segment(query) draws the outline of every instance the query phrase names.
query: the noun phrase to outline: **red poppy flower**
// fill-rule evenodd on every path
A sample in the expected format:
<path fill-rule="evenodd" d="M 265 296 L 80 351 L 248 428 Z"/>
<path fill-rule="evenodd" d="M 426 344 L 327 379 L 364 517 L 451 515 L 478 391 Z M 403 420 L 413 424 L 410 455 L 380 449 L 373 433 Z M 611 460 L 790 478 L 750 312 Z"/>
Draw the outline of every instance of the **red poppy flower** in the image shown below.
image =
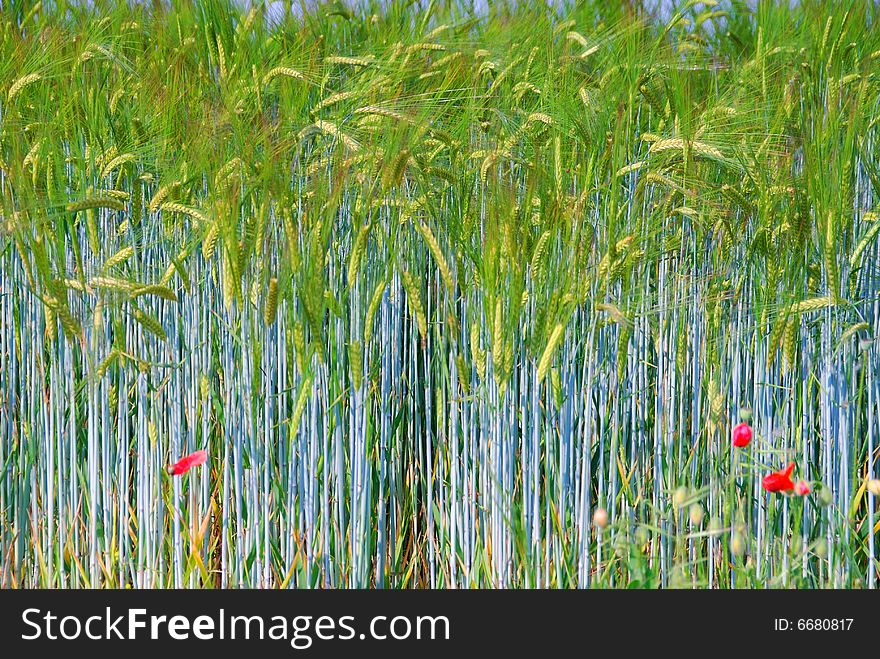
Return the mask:
<path fill-rule="evenodd" d="M 783 470 L 771 473 L 763 478 L 762 483 L 762 487 L 769 492 L 789 492 L 796 487 L 790 478 L 796 464 L 792 462 Z"/>
<path fill-rule="evenodd" d="M 194 467 L 204 464 L 207 460 L 207 452 L 203 450 L 199 450 L 182 458 L 174 464 L 167 467 L 166 469 L 169 475 L 174 476 L 182 475 Z"/>
<path fill-rule="evenodd" d="M 747 446 L 750 442 L 752 438 L 752 429 L 748 424 L 743 422 L 737 425 L 733 430 L 733 446 L 741 448 Z"/>
<path fill-rule="evenodd" d="M 794 486 L 794 492 L 799 496 L 803 496 L 808 495 L 811 491 L 809 484 L 805 481 L 802 480 L 797 482 Z"/>

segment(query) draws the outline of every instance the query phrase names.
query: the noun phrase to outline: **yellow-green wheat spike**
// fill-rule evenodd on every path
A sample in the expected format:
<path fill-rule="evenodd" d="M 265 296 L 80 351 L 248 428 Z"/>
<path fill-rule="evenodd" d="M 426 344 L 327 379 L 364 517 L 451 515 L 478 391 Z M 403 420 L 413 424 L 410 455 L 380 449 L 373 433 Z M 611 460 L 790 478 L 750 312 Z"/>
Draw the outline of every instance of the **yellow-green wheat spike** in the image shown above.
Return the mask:
<path fill-rule="evenodd" d="M 858 265 L 862 255 L 870 244 L 880 231 L 880 217 L 873 213 L 869 213 L 862 219 L 870 219 L 874 222 L 865 233 L 858 243 L 850 258 L 850 265 L 851 269 L 855 269 Z"/>
<path fill-rule="evenodd" d="M 807 299 L 799 302 L 792 306 L 791 311 L 793 313 L 804 313 L 823 309 L 835 305 L 832 296 L 822 296 Z"/>
<path fill-rule="evenodd" d="M 374 290 L 369 303 L 366 315 L 364 329 L 364 345 L 368 350 L 371 342 L 376 314 L 378 310 L 386 288 L 386 283 L 383 279 Z"/>
<path fill-rule="evenodd" d="M 206 261 L 211 259 L 216 250 L 216 246 L 220 235 L 220 226 L 218 221 L 215 221 L 210 224 L 202 242 L 202 255 Z"/>
<path fill-rule="evenodd" d="M 101 208 L 106 208 L 118 211 L 124 210 L 124 203 L 114 197 L 107 195 L 99 195 L 85 198 L 68 204 L 66 210 L 73 213 L 85 210 Z"/>
<path fill-rule="evenodd" d="M 161 323 L 159 320 L 135 306 L 133 313 L 135 320 L 148 331 L 163 341 L 167 340 L 167 336 Z"/>
<path fill-rule="evenodd" d="M 290 437 L 295 437 L 298 429 L 298 427 L 311 391 L 312 375 L 310 372 L 302 382 L 297 397 L 293 414 L 291 418 L 290 427 Z"/>
<path fill-rule="evenodd" d="M 418 329 L 423 341 L 427 338 L 427 317 L 424 308 L 418 284 L 412 274 L 405 270 L 401 270 L 400 274 L 402 283 L 407 295 L 407 300 L 412 314 L 415 318 L 417 323 Z"/>
<path fill-rule="evenodd" d="M 367 223 L 359 230 L 353 246 L 348 268 L 348 283 L 349 287 L 353 286 L 357 278 L 361 261 L 366 250 L 371 225 Z"/>
<path fill-rule="evenodd" d="M 105 261 L 102 267 L 102 270 L 106 271 L 114 267 L 123 263 L 133 256 L 135 252 L 134 247 L 128 246 L 119 250 Z"/>
<path fill-rule="evenodd" d="M 454 284 L 451 269 L 440 247 L 439 243 L 428 225 L 424 224 L 419 224 L 418 228 L 436 263 L 440 272 L 441 277 L 447 290 L 450 294 L 454 294 Z"/>
<path fill-rule="evenodd" d="M 352 384 L 355 391 L 359 390 L 361 386 L 363 375 L 363 352 L 360 342 L 354 341 L 349 346 L 349 363 L 351 372 Z"/>
<path fill-rule="evenodd" d="M 209 224 L 209 219 L 203 212 L 196 208 L 175 202 L 166 202 L 161 205 L 161 210 L 169 212 L 175 212 L 190 216 L 203 224 Z"/>
<path fill-rule="evenodd" d="M 272 325 L 275 321 L 277 313 L 278 301 L 278 282 L 277 278 L 271 278 L 268 287 L 268 293 L 265 306 L 264 315 L 264 320 L 267 325 Z"/>
<path fill-rule="evenodd" d="M 297 70 L 290 67 L 279 66 L 271 69 L 264 75 L 262 82 L 263 86 L 267 85 L 275 78 L 280 76 L 293 78 L 302 81 L 306 80 L 305 76 Z"/>
<path fill-rule="evenodd" d="M 178 297 L 174 291 L 166 286 L 157 284 L 153 284 L 140 287 L 133 289 L 130 294 L 131 299 L 135 299 L 142 296 L 149 295 L 155 295 L 169 301 L 176 302 L 178 301 Z"/>
<path fill-rule="evenodd" d="M 540 359 L 537 372 L 539 383 L 543 381 L 550 367 L 555 352 L 562 340 L 564 333 L 564 325 L 561 323 L 557 323 L 550 336 Z"/>
<path fill-rule="evenodd" d="M 632 331 L 631 325 L 625 323 L 620 325 L 618 339 L 617 362 L 617 374 L 618 382 L 622 382 L 625 374 L 627 361 L 628 346 Z"/>
<path fill-rule="evenodd" d="M 169 183 L 159 188 L 155 193 L 151 199 L 148 207 L 151 212 L 156 212 L 171 192 L 176 183 Z"/>
<path fill-rule="evenodd" d="M 472 323 L 470 329 L 470 345 L 471 357 L 477 371 L 480 380 L 485 380 L 485 366 L 486 356 L 485 351 L 481 348 L 480 344 L 479 327 L 476 323 Z"/>
<path fill-rule="evenodd" d="M 30 73 L 18 78 L 10 87 L 7 94 L 7 99 L 9 103 L 27 86 L 40 80 L 43 77 L 38 73 Z"/>
<path fill-rule="evenodd" d="M 96 276 L 89 279 L 89 285 L 93 288 L 98 288 L 107 289 L 118 292 L 129 292 L 138 287 L 136 283 L 116 277 L 102 276 Z"/>

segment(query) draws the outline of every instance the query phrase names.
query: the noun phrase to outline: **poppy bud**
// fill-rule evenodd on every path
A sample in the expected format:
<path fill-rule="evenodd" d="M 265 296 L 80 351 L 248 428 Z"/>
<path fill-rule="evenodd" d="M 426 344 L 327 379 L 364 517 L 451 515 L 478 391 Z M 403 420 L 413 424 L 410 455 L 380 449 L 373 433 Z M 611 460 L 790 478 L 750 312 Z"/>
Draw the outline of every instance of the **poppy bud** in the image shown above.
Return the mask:
<path fill-rule="evenodd" d="M 819 490 L 818 495 L 820 505 L 825 506 L 830 506 L 833 502 L 833 494 L 829 487 L 823 487 Z"/>
<path fill-rule="evenodd" d="M 704 510 L 702 505 L 698 503 L 695 503 L 690 506 L 689 515 L 691 523 L 695 526 L 699 526 L 704 518 Z"/>
<path fill-rule="evenodd" d="M 608 514 L 606 510 L 602 508 L 598 508 L 594 511 L 593 520 L 593 525 L 600 529 L 604 529 L 608 525 L 609 519 Z"/>
<path fill-rule="evenodd" d="M 867 481 L 866 487 L 869 492 L 875 496 L 880 496 L 880 479 L 871 479 Z"/>
<path fill-rule="evenodd" d="M 794 490 L 795 494 L 799 496 L 803 496 L 807 495 L 812 491 L 808 483 L 804 481 L 799 481 L 794 485 Z"/>
<path fill-rule="evenodd" d="M 752 429 L 748 424 L 743 422 L 737 425 L 733 430 L 733 446 L 740 448 L 747 446 L 750 442 L 752 438 Z"/>
<path fill-rule="evenodd" d="M 685 503 L 688 497 L 688 489 L 682 486 L 676 489 L 673 495 L 673 506 L 677 509 L 681 508 Z"/>
<path fill-rule="evenodd" d="M 731 542 L 731 551 L 734 556 L 739 556 L 743 554 L 745 550 L 745 540 L 742 534 L 735 532 L 732 537 Z"/>

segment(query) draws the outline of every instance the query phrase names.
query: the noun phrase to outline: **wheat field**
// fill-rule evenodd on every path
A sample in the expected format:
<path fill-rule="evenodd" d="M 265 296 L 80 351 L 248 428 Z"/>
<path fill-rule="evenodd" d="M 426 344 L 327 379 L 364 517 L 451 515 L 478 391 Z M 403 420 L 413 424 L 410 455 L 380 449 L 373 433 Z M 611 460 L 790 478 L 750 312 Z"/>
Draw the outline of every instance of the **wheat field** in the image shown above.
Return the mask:
<path fill-rule="evenodd" d="M 464 0 L 254 5 L 244 9 L 231 2 L 71 3 L 3 2 L 0 32 L 0 583 L 4 588 L 591 588 L 874 588 L 877 584 L 880 272 L 878 268 L 880 45 L 877 8 L 868 2 L 686 2 L 662 10 L 640 2 L 496 3 L 478 13 Z M 765 478 L 791 464 L 796 488 Z M 204 465 L 167 467 L 203 449 Z"/>

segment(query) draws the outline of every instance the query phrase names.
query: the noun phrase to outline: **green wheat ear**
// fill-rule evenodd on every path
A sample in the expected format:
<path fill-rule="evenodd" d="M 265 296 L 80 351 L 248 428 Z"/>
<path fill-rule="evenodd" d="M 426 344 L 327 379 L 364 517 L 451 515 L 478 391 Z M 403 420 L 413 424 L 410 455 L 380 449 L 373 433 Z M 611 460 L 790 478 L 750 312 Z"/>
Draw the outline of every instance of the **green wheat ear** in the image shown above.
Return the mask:
<path fill-rule="evenodd" d="M 278 280 L 274 277 L 270 279 L 269 284 L 268 292 L 265 304 L 264 315 L 264 320 L 268 326 L 274 323 L 277 315 L 278 299 Z"/>
<path fill-rule="evenodd" d="M 424 341 L 427 335 L 427 318 L 418 284 L 414 277 L 410 272 L 404 270 L 400 272 L 401 282 L 406 292 L 408 305 L 417 325 L 419 333 Z"/>
<path fill-rule="evenodd" d="M 548 340 L 539 362 L 537 374 L 539 382 L 543 380 L 547 373 L 552 362 L 553 356 L 563 337 L 564 331 L 564 326 L 560 323 L 555 326 Z"/>

